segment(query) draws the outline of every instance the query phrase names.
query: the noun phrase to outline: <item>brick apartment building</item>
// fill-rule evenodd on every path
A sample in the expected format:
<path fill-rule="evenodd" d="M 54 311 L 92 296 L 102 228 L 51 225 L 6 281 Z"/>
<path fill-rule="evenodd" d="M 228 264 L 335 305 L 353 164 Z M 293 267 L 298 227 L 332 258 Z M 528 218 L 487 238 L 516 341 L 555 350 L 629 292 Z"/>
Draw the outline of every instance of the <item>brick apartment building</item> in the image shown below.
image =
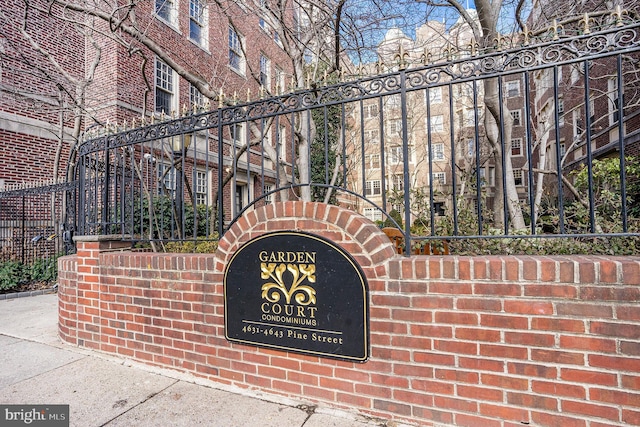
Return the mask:
<path fill-rule="evenodd" d="M 186 73 L 196 76 L 209 93 L 223 94 L 229 101 L 235 94 L 240 100 L 257 99 L 260 94 L 282 93 L 291 78 L 291 61 L 283 49 L 279 35 L 260 12 L 265 3 L 259 2 L 248 7 L 241 2 L 227 1 L 219 5 L 199 0 L 166 0 L 162 2 L 140 2 L 135 7 L 135 24 L 128 19 L 112 32 L 104 20 L 90 14 L 54 8 L 47 14 L 46 2 L 30 2 L 28 11 L 23 4 L 12 3 L 4 11 L 0 41 L 0 136 L 2 154 L 0 158 L 0 188 L 12 188 L 12 184 L 55 179 L 63 182 L 70 149 L 86 129 L 113 131 L 146 121 L 207 108 L 217 108 L 218 100 L 208 98 L 198 88 L 180 76 Z M 138 40 L 142 37 L 152 40 L 151 46 L 168 53 L 174 67 Z M 56 158 L 60 158 L 59 167 L 55 172 Z M 84 23 L 82 27 L 75 26 L 74 21 Z"/>

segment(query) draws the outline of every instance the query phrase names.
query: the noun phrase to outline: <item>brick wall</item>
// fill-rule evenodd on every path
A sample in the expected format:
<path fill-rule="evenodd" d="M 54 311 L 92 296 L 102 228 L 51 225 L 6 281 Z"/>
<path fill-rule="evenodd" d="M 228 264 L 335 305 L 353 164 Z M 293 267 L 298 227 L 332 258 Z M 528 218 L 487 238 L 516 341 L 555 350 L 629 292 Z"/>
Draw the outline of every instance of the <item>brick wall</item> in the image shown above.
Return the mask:
<path fill-rule="evenodd" d="M 105 238 L 79 239 L 77 255 L 60 259 L 60 337 L 71 344 L 111 353 L 154 365 L 188 372 L 222 383 L 301 399 L 335 407 L 355 409 L 364 414 L 424 425 L 493 426 L 607 426 L 640 425 L 640 258 L 498 256 L 486 257 L 441 256 L 396 257 L 389 241 L 371 222 L 354 213 L 334 206 L 289 201 L 248 212 L 225 236 L 216 254 L 159 254 L 122 251 L 125 245 Z M 367 276 L 370 290 L 371 359 L 364 363 L 353 363 L 229 343 L 224 337 L 223 270 L 236 248 L 265 231 L 301 229 L 333 240 L 352 254 Z"/>

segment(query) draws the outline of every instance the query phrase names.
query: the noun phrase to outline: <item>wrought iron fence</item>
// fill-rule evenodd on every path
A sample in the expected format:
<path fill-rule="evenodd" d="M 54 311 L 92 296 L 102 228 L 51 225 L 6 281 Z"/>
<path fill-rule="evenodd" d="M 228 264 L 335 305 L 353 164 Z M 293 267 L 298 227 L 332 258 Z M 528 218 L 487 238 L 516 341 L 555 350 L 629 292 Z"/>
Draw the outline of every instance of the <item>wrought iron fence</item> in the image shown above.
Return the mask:
<path fill-rule="evenodd" d="M 356 76 L 340 76 L 345 82 L 310 84 L 310 88 L 251 102 L 220 98 L 220 108 L 210 111 L 183 111 L 183 115 L 122 130 L 114 126 L 88 136 L 78 151 L 78 234 L 120 234 L 125 238 L 159 244 L 174 240 L 213 239 L 224 232 L 244 211 L 278 200 L 297 198 L 341 204 L 379 221 L 402 229 L 407 247 L 419 247 L 428 241 L 491 238 L 639 236 L 640 124 L 640 25 L 636 17 L 618 11 L 577 19 L 545 32 L 519 34 L 508 47 L 478 53 L 477 44 L 434 52 L 400 50 L 395 58 L 361 67 Z"/>
<path fill-rule="evenodd" d="M 73 250 L 69 234 L 64 232 L 70 227 L 65 225 L 66 215 L 67 198 L 71 198 L 76 188 L 75 182 L 60 184 L 41 185 L 5 191 L 0 191 L 0 262 L 15 261 L 28 265 L 40 260 L 52 259 L 60 255 L 68 253 Z"/>

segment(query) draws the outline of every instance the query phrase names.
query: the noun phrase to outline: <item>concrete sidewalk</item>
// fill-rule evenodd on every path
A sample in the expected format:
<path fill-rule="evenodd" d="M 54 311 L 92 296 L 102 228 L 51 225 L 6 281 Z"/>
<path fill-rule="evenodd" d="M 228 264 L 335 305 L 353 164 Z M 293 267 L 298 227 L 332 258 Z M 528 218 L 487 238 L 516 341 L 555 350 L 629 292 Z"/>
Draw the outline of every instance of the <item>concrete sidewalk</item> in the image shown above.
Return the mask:
<path fill-rule="evenodd" d="M 247 391 L 223 388 L 216 383 L 171 371 L 153 368 L 126 360 L 64 344 L 57 338 L 57 294 L 0 300 L 0 404 L 70 404 L 70 426 L 166 426 L 275 427 L 355 427 L 396 425 L 382 421 L 369 421 L 350 413 L 323 408 L 270 395 L 251 394 Z"/>

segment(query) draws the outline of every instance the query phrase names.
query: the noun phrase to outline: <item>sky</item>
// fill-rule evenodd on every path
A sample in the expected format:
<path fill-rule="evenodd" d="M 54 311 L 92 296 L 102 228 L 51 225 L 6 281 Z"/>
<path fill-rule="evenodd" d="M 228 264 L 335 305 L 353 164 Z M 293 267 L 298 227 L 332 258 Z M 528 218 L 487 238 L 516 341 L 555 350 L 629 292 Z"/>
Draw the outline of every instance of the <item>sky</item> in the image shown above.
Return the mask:
<path fill-rule="evenodd" d="M 357 27 L 360 37 L 356 39 L 346 39 L 347 45 L 350 50 L 349 55 L 356 64 L 360 63 L 359 56 L 362 58 L 362 62 L 371 62 L 371 58 L 375 58 L 375 48 L 382 40 L 387 31 L 393 27 L 399 27 L 408 37 L 415 38 L 415 29 L 429 20 L 434 20 L 443 22 L 449 27 L 459 19 L 458 11 L 450 7 L 437 7 L 429 6 L 424 3 L 413 0 L 356 0 L 346 3 L 345 15 L 352 17 L 358 16 L 362 18 L 353 22 L 353 26 Z M 514 27 L 514 7 L 511 2 L 505 2 L 502 15 L 502 25 L 503 32 L 511 32 Z M 463 0 L 467 9 L 475 9 L 474 0 Z M 356 51 L 355 46 L 359 48 L 363 46 L 369 51 L 364 53 Z M 382 20 L 376 20 L 375 17 L 381 15 L 387 17 Z M 531 10 L 531 0 L 524 10 Z M 525 16 L 529 12 L 523 12 Z"/>

